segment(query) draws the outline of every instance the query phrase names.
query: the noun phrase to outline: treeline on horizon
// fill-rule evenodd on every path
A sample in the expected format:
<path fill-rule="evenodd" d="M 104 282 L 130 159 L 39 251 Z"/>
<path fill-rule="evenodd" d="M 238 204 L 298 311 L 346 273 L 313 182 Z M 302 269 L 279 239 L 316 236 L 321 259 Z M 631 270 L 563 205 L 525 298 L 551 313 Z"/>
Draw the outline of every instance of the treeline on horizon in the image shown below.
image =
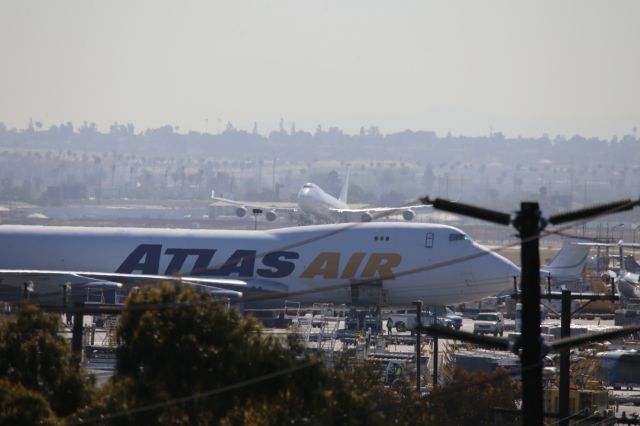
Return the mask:
<path fill-rule="evenodd" d="M 294 124 L 287 130 L 281 122 L 280 129 L 265 135 L 259 133 L 256 125 L 251 132 L 236 128 L 228 122 L 225 130 L 215 134 L 193 131 L 181 133 L 179 127 L 168 125 L 137 132 L 133 124 L 112 124 L 108 132 L 101 132 L 94 123 L 85 122 L 77 128 L 70 122 L 45 127 L 39 122 L 32 122 L 24 129 L 9 128 L 0 121 L 0 148 L 47 149 L 67 149 L 96 152 L 113 151 L 155 155 L 164 154 L 181 156 L 199 153 L 212 154 L 224 158 L 261 157 L 267 158 L 287 156 L 291 161 L 336 159 L 336 148 L 344 161 L 360 159 L 410 161 L 428 152 L 430 161 L 450 160 L 452 156 L 463 158 L 472 155 L 474 160 L 500 160 L 504 157 L 514 161 L 530 161 L 539 158 L 549 158 L 570 162 L 596 159 L 602 156 L 613 157 L 624 163 L 638 164 L 640 142 L 636 130 L 619 138 L 615 136 L 610 139 L 577 135 L 551 137 L 546 134 L 536 137 L 506 137 L 500 132 L 479 136 L 448 135 L 438 136 L 435 131 L 413 130 L 384 134 L 375 126 L 363 128 L 356 134 L 349 134 L 336 127 L 324 129 L 319 125 L 315 132 L 297 130 Z"/>
<path fill-rule="evenodd" d="M 40 204 L 63 204 L 77 200 L 99 203 L 111 199 L 209 199 L 212 189 L 220 196 L 248 201 L 294 201 L 303 182 L 314 182 L 333 195 L 339 194 L 348 165 L 351 169 L 349 201 L 377 206 L 398 205 L 426 194 L 508 209 L 523 199 L 538 200 L 546 211 L 559 211 L 614 199 L 637 196 L 640 185 L 640 140 L 635 133 L 608 140 L 598 138 L 550 136 L 506 138 L 501 132 L 475 137 L 447 135 L 439 136 L 433 131 L 405 131 L 383 135 L 375 126 L 350 136 L 337 127 L 319 128 L 313 133 L 284 127 L 262 136 L 256 128 L 249 132 L 229 125 L 220 133 L 182 132 L 170 125 L 138 132 L 132 124 L 114 124 L 104 133 L 92 123 L 84 123 L 79 127 L 66 123 L 45 128 L 40 122 L 33 122 L 23 129 L 10 129 L 0 122 L 0 201 L 21 201 Z"/>

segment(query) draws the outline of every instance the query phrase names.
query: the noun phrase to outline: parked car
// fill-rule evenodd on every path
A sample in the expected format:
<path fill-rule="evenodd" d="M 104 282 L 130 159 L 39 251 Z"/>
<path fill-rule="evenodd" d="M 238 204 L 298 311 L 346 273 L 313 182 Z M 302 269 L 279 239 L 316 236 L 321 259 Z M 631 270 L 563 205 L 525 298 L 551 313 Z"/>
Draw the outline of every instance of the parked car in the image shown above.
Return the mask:
<path fill-rule="evenodd" d="M 473 334 L 492 334 L 495 336 L 499 335 L 502 336 L 504 332 L 504 320 L 502 314 L 498 312 L 484 312 L 477 315 L 475 319 Z"/>
<path fill-rule="evenodd" d="M 451 308 L 447 307 L 446 308 L 446 318 L 451 321 L 451 323 L 456 330 L 458 330 L 462 327 L 463 320 L 461 316 L 455 314 L 455 313 Z"/>

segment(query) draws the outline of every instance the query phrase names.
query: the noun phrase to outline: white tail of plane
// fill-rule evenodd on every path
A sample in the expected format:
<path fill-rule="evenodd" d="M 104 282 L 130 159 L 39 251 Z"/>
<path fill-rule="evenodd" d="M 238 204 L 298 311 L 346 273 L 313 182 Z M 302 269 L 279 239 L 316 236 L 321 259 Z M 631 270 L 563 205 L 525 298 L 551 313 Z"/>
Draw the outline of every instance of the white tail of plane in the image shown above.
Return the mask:
<path fill-rule="evenodd" d="M 573 281 L 579 279 L 583 271 L 591 246 L 591 244 L 575 239 L 568 239 L 563 242 L 562 247 L 547 266 L 543 267 L 544 272 L 550 273 L 552 278 L 556 281 Z"/>
<path fill-rule="evenodd" d="M 350 173 L 350 169 L 348 166 L 344 183 L 339 196 L 339 201 L 340 201 L 346 204 L 348 203 L 347 199 L 348 195 L 349 177 Z"/>

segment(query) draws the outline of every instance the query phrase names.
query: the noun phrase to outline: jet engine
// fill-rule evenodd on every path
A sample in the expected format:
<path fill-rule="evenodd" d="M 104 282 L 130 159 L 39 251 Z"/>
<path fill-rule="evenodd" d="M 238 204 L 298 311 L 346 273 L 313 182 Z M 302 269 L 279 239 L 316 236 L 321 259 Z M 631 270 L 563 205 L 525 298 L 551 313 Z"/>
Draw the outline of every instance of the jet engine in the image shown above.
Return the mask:
<path fill-rule="evenodd" d="M 247 209 L 243 207 L 238 207 L 236 210 L 236 214 L 238 217 L 242 217 L 246 216 L 247 212 Z"/>
<path fill-rule="evenodd" d="M 411 210 L 404 210 L 402 213 L 402 215 L 405 221 L 410 221 L 415 217 L 415 213 Z"/>
<path fill-rule="evenodd" d="M 272 210 L 266 213 L 266 219 L 271 222 L 276 220 L 278 216 L 276 212 Z"/>
<path fill-rule="evenodd" d="M 361 222 L 371 222 L 373 218 L 371 214 L 372 213 L 366 212 L 361 215 Z"/>

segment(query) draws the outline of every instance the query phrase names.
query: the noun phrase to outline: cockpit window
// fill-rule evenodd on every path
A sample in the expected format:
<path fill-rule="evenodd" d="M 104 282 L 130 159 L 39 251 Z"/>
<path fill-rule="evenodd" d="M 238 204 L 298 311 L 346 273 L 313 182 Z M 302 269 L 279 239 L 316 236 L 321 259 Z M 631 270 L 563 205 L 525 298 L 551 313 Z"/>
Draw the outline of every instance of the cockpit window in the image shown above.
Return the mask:
<path fill-rule="evenodd" d="M 449 234 L 449 240 L 450 242 L 455 241 L 465 240 L 469 240 L 469 238 L 467 235 L 463 234 L 462 234 L 453 233 Z"/>

